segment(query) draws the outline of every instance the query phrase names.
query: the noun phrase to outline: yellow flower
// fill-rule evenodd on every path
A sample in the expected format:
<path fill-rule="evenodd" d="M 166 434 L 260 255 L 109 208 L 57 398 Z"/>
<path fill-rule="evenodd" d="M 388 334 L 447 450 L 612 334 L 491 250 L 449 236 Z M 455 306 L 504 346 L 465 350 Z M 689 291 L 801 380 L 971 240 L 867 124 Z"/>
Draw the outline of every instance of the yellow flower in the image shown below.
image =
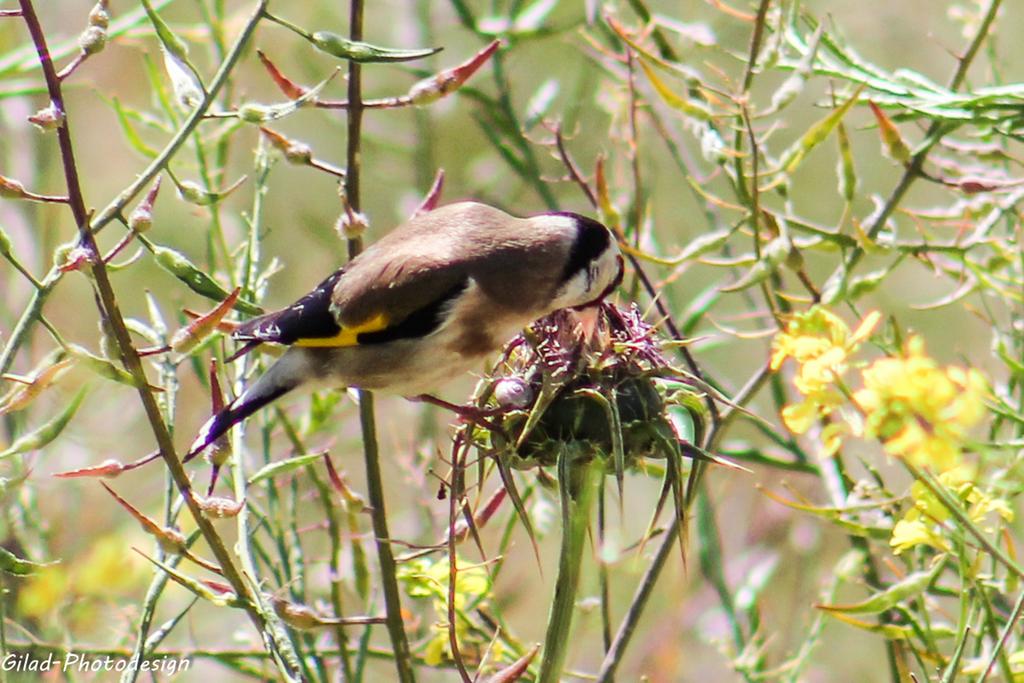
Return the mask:
<path fill-rule="evenodd" d="M 450 567 L 447 558 L 436 561 L 427 558 L 423 558 L 404 565 L 399 569 L 398 578 L 405 584 L 407 593 L 413 598 L 428 597 L 433 598 L 433 604 L 438 620 L 431 628 L 433 634 L 424 649 L 424 659 L 429 664 L 438 664 L 446 658 L 451 657 L 448 629 L 448 588 Z M 472 565 L 460 559 L 457 563 L 458 569 L 455 586 L 454 605 L 456 613 L 456 636 L 463 654 L 470 655 L 480 644 L 469 629 L 470 624 L 465 612 L 489 596 L 491 586 L 490 578 L 485 567 L 480 565 Z"/>
<path fill-rule="evenodd" d="M 18 610 L 20 614 L 27 617 L 40 618 L 49 614 L 70 597 L 70 583 L 67 570 L 63 566 L 56 565 L 46 567 L 29 577 L 23 589 L 18 594 Z"/>
<path fill-rule="evenodd" d="M 815 306 L 805 312 L 794 315 L 785 330 L 776 335 L 772 345 L 771 370 L 778 370 L 789 357 L 795 360 L 798 366 L 793 382 L 798 392 L 804 396 L 804 401 L 784 407 L 782 418 L 788 429 L 797 434 L 805 433 L 820 417 L 830 414 L 842 401 L 842 395 L 834 385 L 846 370 L 848 358 L 871 333 L 880 318 L 877 311 L 867 315 L 854 332 L 837 316 L 823 307 Z M 833 453 L 839 443 L 834 437 L 828 446 Z"/>
<path fill-rule="evenodd" d="M 901 357 L 880 359 L 863 371 L 864 388 L 855 393 L 854 399 L 865 415 L 865 436 L 880 439 L 890 454 L 905 458 L 914 465 L 932 467 L 941 473 L 958 465 L 968 430 L 979 422 L 984 412 L 983 398 L 986 383 L 978 372 L 954 367 L 942 368 L 924 354 L 923 339 L 914 336 L 908 343 L 904 353 Z"/>
<path fill-rule="evenodd" d="M 944 551 L 950 550 L 950 546 L 944 537 L 945 529 L 943 525 L 951 516 L 944 504 L 921 481 L 915 481 L 911 487 L 910 493 L 913 504 L 893 529 L 890 544 L 898 555 L 903 550 L 919 545 L 928 545 Z M 981 489 L 974 483 L 977 474 L 972 466 L 960 465 L 938 475 L 939 483 L 948 490 L 961 504 L 972 522 L 979 524 L 994 513 L 1007 522 L 1013 521 L 1013 512 L 1007 501 Z M 994 528 L 982 527 L 991 532 Z"/>
<path fill-rule="evenodd" d="M 893 548 L 895 553 L 898 554 L 907 549 L 919 545 L 928 545 L 944 551 L 951 549 L 941 535 L 935 532 L 933 524 L 928 524 L 920 519 L 920 513 L 915 509 L 911 509 L 905 518 L 896 523 L 893 529 L 890 544 Z"/>

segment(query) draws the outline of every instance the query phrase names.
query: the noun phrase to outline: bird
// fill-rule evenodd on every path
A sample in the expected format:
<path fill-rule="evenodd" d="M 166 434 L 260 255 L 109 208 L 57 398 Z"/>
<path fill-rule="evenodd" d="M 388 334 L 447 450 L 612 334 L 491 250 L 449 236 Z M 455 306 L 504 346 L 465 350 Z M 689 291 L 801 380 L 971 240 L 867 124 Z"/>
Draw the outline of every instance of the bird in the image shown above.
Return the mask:
<path fill-rule="evenodd" d="M 203 425 L 185 457 L 186 462 L 259 409 L 302 385 L 347 387 L 424 398 L 449 381 L 473 369 L 534 321 L 563 308 L 596 313 L 597 307 L 621 282 L 625 265 L 614 234 L 600 222 L 579 214 L 560 211 L 520 218 L 483 203 L 463 200 L 420 213 L 383 236 L 289 307 L 241 323 L 231 335 L 243 345 L 241 353 L 264 342 L 285 345 L 288 349 L 266 372 Z"/>

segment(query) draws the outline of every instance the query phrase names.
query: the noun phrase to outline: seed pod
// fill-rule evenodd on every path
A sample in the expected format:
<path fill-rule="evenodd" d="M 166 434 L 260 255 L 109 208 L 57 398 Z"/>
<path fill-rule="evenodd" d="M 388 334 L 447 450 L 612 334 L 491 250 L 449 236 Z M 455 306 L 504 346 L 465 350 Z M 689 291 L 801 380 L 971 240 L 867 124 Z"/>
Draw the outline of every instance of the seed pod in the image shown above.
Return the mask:
<path fill-rule="evenodd" d="M 293 142 L 284 149 L 283 154 L 286 160 L 290 163 L 297 165 L 307 165 L 311 162 L 313 157 L 311 147 L 305 143 L 297 142 Z"/>
<path fill-rule="evenodd" d="M 237 501 L 228 498 L 211 496 L 204 498 L 197 496 L 195 498 L 198 505 L 209 517 L 216 518 L 228 518 L 237 516 L 244 505 L 244 501 Z"/>
<path fill-rule="evenodd" d="M 100 52 L 104 49 L 107 41 L 107 32 L 105 28 L 99 26 L 91 25 L 84 30 L 79 36 L 78 41 L 79 46 L 85 55 L 91 56 Z"/>
<path fill-rule="evenodd" d="M 0 175 L 0 198 L 15 199 L 27 198 L 27 193 L 24 186 L 20 181 Z"/>
<path fill-rule="evenodd" d="M 441 48 L 410 50 L 378 47 L 365 42 L 353 41 L 332 32 L 324 31 L 316 31 L 309 36 L 310 42 L 318 49 L 333 56 L 360 63 L 379 62 L 404 62 L 424 58 L 439 52 Z"/>
<path fill-rule="evenodd" d="M 110 19 L 109 8 L 109 4 L 108 0 L 101 0 L 91 9 L 88 20 L 89 25 L 104 29 L 108 28 Z"/>
<path fill-rule="evenodd" d="M 238 108 L 237 113 L 239 119 L 249 123 L 261 123 L 274 118 L 273 111 L 270 107 L 256 103 L 246 103 Z"/>
<path fill-rule="evenodd" d="M 368 220 L 364 213 L 358 212 L 354 212 L 349 209 L 342 212 L 337 221 L 335 226 L 338 233 L 345 239 L 355 239 L 360 237 L 368 227 Z"/>

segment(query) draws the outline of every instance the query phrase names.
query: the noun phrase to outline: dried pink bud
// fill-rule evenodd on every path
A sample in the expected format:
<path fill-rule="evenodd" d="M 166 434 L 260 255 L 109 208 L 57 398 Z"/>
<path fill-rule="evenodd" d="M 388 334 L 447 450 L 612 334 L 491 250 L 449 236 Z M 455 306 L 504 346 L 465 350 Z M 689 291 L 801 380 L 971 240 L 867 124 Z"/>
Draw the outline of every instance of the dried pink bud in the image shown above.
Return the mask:
<path fill-rule="evenodd" d="M 55 130 L 63 125 L 66 116 L 51 102 L 51 104 L 28 117 L 28 121 L 36 126 L 43 131 Z"/>
<path fill-rule="evenodd" d="M 128 221 L 129 228 L 136 233 L 144 233 L 151 227 L 153 219 L 153 209 L 161 184 L 162 178 L 158 177 L 146 196 L 137 206 L 130 215 Z"/>
<path fill-rule="evenodd" d="M 244 501 L 237 501 L 228 498 L 211 496 L 206 498 L 196 497 L 196 501 L 200 508 L 209 516 L 215 518 L 228 518 L 237 516 L 244 506 Z"/>
<path fill-rule="evenodd" d="M 125 465 L 114 459 L 108 459 L 94 466 L 56 473 L 53 476 L 60 478 L 68 478 L 91 477 L 115 478 L 125 470 Z"/>
<path fill-rule="evenodd" d="M 420 81 L 412 86 L 407 95 L 410 101 L 415 105 L 419 106 L 429 104 L 450 94 L 456 90 L 472 76 L 494 53 L 500 45 L 500 41 L 495 40 L 471 58 L 462 64 L 453 68 L 445 70 L 431 77 Z"/>
<path fill-rule="evenodd" d="M 90 274 L 95 262 L 95 253 L 90 249 L 80 245 L 76 245 L 67 252 L 64 261 L 58 265 L 58 269 L 63 273 L 74 271 L 80 271 L 86 274 Z"/>

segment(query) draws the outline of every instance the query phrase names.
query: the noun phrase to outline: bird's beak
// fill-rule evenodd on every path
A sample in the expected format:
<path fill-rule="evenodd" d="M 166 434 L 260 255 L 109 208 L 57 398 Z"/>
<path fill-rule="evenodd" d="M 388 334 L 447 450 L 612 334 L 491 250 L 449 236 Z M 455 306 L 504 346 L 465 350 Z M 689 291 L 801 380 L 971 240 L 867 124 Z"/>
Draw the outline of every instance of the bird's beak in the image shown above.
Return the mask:
<path fill-rule="evenodd" d="M 600 305 L 591 305 L 573 311 L 579 321 L 583 340 L 587 344 L 594 339 L 597 328 L 598 318 L 600 311 Z"/>

